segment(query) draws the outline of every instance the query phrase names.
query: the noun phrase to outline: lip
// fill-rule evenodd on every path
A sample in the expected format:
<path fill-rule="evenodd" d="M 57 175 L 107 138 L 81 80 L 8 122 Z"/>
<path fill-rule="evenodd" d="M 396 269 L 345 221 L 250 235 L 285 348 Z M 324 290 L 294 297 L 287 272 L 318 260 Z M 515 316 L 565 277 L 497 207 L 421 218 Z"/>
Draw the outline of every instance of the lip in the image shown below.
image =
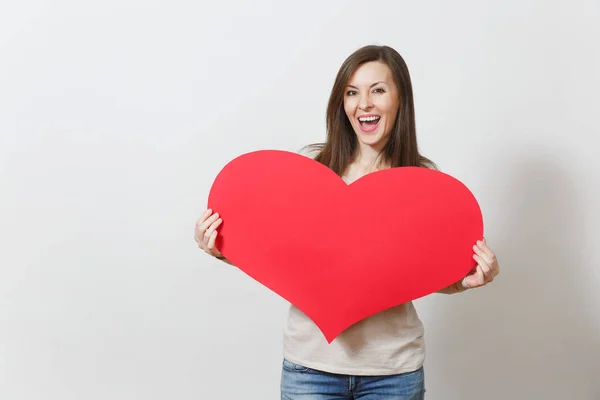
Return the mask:
<path fill-rule="evenodd" d="M 376 130 L 378 126 L 381 121 L 381 116 L 377 114 L 363 114 L 357 117 L 357 119 L 358 125 L 362 132 L 366 133 L 370 133 Z M 376 124 L 372 126 L 363 126 L 360 122 L 359 118 L 366 117 L 373 117 L 371 116 L 375 116 L 380 118 Z"/>

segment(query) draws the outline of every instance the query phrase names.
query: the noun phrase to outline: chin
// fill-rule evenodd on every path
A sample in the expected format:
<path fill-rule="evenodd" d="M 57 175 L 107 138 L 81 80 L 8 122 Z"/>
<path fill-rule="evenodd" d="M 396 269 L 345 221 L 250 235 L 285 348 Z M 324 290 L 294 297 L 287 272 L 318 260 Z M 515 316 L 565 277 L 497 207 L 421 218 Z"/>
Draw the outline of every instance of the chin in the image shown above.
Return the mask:
<path fill-rule="evenodd" d="M 359 141 L 364 145 L 375 146 L 381 143 L 383 138 L 379 135 L 365 135 L 365 134 L 361 132 L 358 136 Z"/>

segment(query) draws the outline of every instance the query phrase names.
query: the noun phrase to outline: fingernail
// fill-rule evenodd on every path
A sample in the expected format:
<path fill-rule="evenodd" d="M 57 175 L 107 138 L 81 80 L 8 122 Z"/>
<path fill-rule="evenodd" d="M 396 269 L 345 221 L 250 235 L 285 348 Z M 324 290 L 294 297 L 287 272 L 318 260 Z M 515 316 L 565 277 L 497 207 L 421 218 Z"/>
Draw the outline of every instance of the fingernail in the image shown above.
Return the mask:
<path fill-rule="evenodd" d="M 205 215 L 211 215 L 209 214 L 213 211 L 211 209 L 207 209 L 205 213 Z"/>

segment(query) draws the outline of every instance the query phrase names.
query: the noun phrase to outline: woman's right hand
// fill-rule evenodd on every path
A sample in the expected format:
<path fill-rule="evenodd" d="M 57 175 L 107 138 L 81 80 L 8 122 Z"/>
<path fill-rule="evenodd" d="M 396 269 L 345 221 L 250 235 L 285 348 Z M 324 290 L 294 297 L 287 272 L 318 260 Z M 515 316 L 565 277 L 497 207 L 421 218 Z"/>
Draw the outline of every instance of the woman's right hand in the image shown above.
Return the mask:
<path fill-rule="evenodd" d="M 194 238 L 200 248 L 210 255 L 221 259 L 225 258 L 223 256 L 215 246 L 215 242 L 218 234 L 216 229 L 223 222 L 218 213 L 213 214 L 211 209 L 207 209 L 201 217 L 197 221 L 195 227 L 195 233 Z"/>

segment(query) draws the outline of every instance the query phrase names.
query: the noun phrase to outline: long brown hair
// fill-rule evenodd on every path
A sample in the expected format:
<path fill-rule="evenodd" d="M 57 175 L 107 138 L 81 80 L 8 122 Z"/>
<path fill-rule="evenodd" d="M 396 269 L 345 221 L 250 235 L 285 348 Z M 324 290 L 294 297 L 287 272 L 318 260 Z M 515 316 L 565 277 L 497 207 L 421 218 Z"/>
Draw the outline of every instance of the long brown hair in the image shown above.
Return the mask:
<path fill-rule="evenodd" d="M 417 144 L 412 86 L 408 68 L 404 60 L 396 50 L 387 46 L 368 45 L 358 49 L 347 58 L 338 71 L 330 96 L 327 109 L 326 126 L 326 142 L 308 145 L 309 150 L 319 152 L 313 159 L 331 168 L 337 175 L 342 175 L 353 160 L 356 154 L 357 144 L 356 135 L 344 110 L 344 96 L 346 86 L 351 76 L 358 67 L 367 62 L 378 61 L 385 63 L 391 70 L 393 79 L 397 87 L 400 103 L 398 113 L 387 142 L 381 153 L 384 162 L 392 167 L 413 166 L 437 169 L 436 165 L 430 160 L 419 153 Z"/>

